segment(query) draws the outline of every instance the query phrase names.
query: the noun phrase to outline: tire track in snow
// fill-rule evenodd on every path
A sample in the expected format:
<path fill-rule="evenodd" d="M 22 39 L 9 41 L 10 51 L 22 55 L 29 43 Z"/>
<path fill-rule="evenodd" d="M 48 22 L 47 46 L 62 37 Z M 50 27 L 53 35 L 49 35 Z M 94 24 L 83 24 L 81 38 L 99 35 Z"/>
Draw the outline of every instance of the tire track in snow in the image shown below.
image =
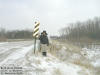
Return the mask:
<path fill-rule="evenodd" d="M 1 62 L 7 58 L 9 56 L 11 55 L 9 54 L 15 53 L 13 52 L 18 51 L 16 50 L 20 48 L 13 48 L 5 52 L 0 54 L 0 62 Z"/>
<path fill-rule="evenodd" d="M 31 50 L 26 48 L 30 48 L 32 46 L 27 45 L 28 47 L 14 48 L 11 49 L 4 52 L 5 53 L 0 54 L 0 58 L 1 56 L 0 60 L 0 62 L 1 60 L 0 65 L 7 64 L 9 62 L 13 62 L 20 59 L 20 58 L 24 57 L 24 55 L 29 51 L 27 50 Z"/>

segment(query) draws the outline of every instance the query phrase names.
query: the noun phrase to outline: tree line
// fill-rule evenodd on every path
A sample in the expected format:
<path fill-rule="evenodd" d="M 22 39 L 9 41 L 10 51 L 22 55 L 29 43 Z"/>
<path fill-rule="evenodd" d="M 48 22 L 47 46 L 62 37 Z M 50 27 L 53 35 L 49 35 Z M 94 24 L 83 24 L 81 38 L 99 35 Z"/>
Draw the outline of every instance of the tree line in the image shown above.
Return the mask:
<path fill-rule="evenodd" d="M 78 41 L 83 39 L 84 38 L 88 38 L 96 40 L 100 40 L 100 18 L 98 17 L 93 18 L 95 19 L 90 19 L 86 21 L 82 22 L 79 21 L 75 23 L 72 23 L 68 24 L 68 27 L 62 28 L 60 31 L 60 37 L 58 38 L 62 39 L 66 39 L 71 41 L 75 40 Z"/>
<path fill-rule="evenodd" d="M 26 30 L 28 29 L 24 30 L 17 30 L 7 31 L 6 29 L 2 28 L 0 28 L 0 40 L 9 39 L 32 39 L 33 38 L 32 34 L 33 34 L 32 30 Z"/>

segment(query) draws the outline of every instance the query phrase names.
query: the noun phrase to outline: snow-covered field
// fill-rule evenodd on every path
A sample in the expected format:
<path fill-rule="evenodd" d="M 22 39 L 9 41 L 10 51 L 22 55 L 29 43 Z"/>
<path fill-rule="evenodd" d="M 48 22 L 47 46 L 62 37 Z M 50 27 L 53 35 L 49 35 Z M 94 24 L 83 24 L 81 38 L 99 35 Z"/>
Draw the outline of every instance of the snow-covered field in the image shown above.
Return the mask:
<path fill-rule="evenodd" d="M 93 47 L 95 46 L 91 46 L 90 48 L 86 47 L 82 48 L 82 53 L 85 53 L 86 58 L 88 58 L 90 60 L 94 67 L 100 67 L 100 45 L 96 45 L 98 46 Z"/>
<path fill-rule="evenodd" d="M 40 54 L 42 53 L 38 53 L 34 55 L 33 49 L 34 47 L 33 43 L 35 42 L 32 41 L 22 41 L 18 42 L 4 42 L 0 43 L 0 66 L 8 65 L 8 66 L 12 64 L 20 66 L 23 68 L 23 75 L 91 75 L 89 71 L 90 70 L 86 70 L 82 67 L 72 63 L 62 61 L 56 57 L 49 53 L 48 52 L 48 56 L 46 57 L 44 57 Z M 83 71 L 85 70 L 86 72 Z M 10 74 L 13 75 L 15 74 Z"/>
<path fill-rule="evenodd" d="M 93 47 L 95 46 L 91 46 L 90 48 L 85 47 L 82 49 L 82 53 L 85 53 L 85 57 L 90 60 L 92 65 L 94 66 L 96 72 L 97 71 L 99 74 L 100 72 L 100 45 L 96 45 L 98 46 Z"/>

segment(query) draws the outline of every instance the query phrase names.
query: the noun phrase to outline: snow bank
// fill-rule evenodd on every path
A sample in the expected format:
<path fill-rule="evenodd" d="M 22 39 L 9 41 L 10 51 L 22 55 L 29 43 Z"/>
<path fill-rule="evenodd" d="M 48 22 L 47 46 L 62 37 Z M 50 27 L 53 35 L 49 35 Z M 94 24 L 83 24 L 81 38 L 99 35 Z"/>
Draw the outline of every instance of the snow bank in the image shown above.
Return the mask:
<path fill-rule="evenodd" d="M 85 57 L 89 59 L 95 68 L 96 67 L 100 67 L 100 48 L 83 48 L 82 50 L 82 54 L 85 54 Z"/>
<path fill-rule="evenodd" d="M 78 75 L 78 73 L 81 68 L 73 64 L 67 63 L 67 64 L 63 62 L 62 62 L 58 59 L 57 58 L 52 56 L 53 55 L 48 54 L 48 56 L 46 57 L 36 56 L 38 57 L 34 56 L 30 56 L 29 60 L 31 63 L 30 62 L 31 68 L 32 70 L 33 68 L 33 74 L 31 70 L 28 74 L 31 75 Z M 28 66 L 27 67 L 28 69 Z"/>

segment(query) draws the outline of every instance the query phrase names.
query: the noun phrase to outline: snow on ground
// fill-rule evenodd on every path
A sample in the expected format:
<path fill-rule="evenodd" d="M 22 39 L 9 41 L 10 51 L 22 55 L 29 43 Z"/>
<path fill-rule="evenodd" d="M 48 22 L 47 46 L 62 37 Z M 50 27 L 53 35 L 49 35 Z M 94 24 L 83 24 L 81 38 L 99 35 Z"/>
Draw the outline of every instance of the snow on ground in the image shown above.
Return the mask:
<path fill-rule="evenodd" d="M 66 63 L 62 61 L 56 57 L 52 55 L 49 52 L 47 57 L 44 57 L 40 54 L 42 53 L 38 53 L 36 52 L 35 56 L 33 50 L 34 45 L 33 47 L 33 41 L 22 41 L 20 42 L 12 42 L 4 43 L 0 44 L 0 66 L 7 64 L 9 65 L 10 64 L 18 65 L 22 67 L 23 69 L 23 71 L 24 75 L 90 75 L 86 73 L 82 73 L 81 71 L 85 69 L 84 68 L 68 62 L 69 63 Z"/>
<path fill-rule="evenodd" d="M 28 48 L 25 48 L 33 43 L 29 41 L 24 41 L 22 42 L 4 42 L 2 45 L 0 42 L 0 65 L 3 64 L 3 63 L 9 61 L 7 60 L 12 60 L 16 58 L 16 60 L 19 56 L 19 59 L 22 55 L 23 57 L 26 51 L 26 54 L 28 50 L 24 50 Z"/>
<path fill-rule="evenodd" d="M 62 62 L 58 59 L 50 54 L 49 53 L 47 57 L 40 56 L 42 55 L 40 53 L 38 56 L 34 56 L 34 55 L 28 57 L 28 60 L 30 62 L 25 63 L 27 62 L 23 63 L 24 64 L 23 66 L 27 68 L 28 68 L 29 68 L 29 66 L 30 65 L 31 65 L 30 68 L 30 70 L 28 69 L 28 70 L 27 74 L 30 75 L 78 75 L 78 73 L 80 69 L 81 68 L 77 66 L 69 63 L 70 64 L 67 64 L 63 62 Z M 27 65 L 27 64 L 29 65 L 26 67 L 25 65 Z M 27 60 L 23 60 L 26 61 L 27 61 Z"/>
<path fill-rule="evenodd" d="M 90 60 L 94 67 L 100 67 L 100 46 L 96 46 L 98 47 L 85 48 L 82 49 L 82 54 L 85 54 L 86 58 L 88 58 Z"/>
<path fill-rule="evenodd" d="M 22 48 L 17 50 L 11 54 L 5 59 L 0 63 L 0 65 L 7 63 L 9 63 L 13 62 L 18 59 L 26 56 L 24 55 L 31 49 L 33 45 L 28 47 L 24 47 Z M 2 58 L 2 57 L 1 56 L 1 58 Z"/>
<path fill-rule="evenodd" d="M 8 50 L 12 50 L 16 49 L 21 48 L 28 45 L 32 43 L 33 42 L 27 41 L 21 41 L 19 42 L 1 42 L 0 45 L 0 54 L 7 52 Z"/>

